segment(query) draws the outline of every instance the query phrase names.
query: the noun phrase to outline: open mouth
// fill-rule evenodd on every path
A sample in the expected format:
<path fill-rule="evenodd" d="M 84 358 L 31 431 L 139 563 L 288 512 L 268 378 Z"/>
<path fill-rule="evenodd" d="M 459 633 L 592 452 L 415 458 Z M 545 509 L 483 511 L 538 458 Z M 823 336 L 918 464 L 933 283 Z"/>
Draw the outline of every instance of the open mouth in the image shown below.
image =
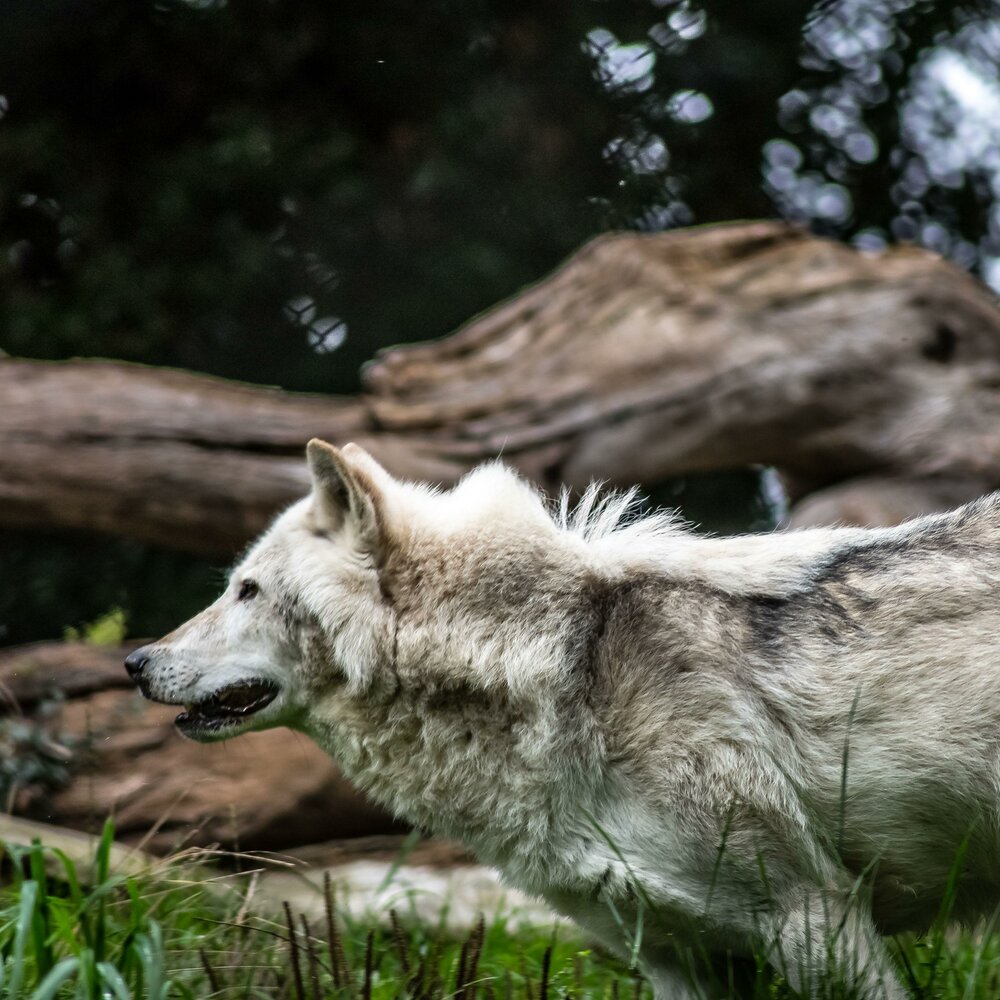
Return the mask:
<path fill-rule="evenodd" d="M 219 730 L 237 723 L 259 712 L 273 701 L 279 693 L 279 688 L 267 680 L 233 684 L 196 703 L 186 706 L 184 711 L 176 717 L 175 724 L 183 733 L 190 733 Z"/>

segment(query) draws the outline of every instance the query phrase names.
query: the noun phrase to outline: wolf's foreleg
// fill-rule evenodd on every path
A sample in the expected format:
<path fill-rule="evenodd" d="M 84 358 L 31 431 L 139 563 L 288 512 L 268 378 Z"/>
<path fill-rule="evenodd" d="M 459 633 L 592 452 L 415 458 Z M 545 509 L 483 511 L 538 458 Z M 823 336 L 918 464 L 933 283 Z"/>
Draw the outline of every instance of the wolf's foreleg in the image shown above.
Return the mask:
<path fill-rule="evenodd" d="M 782 912 L 775 914 L 765 922 L 763 944 L 773 965 L 800 994 L 810 997 L 824 997 L 832 983 L 842 983 L 864 1000 L 904 1000 L 907 995 L 896 974 L 885 944 L 876 930 L 870 915 L 859 901 L 849 896 L 812 890 Z"/>

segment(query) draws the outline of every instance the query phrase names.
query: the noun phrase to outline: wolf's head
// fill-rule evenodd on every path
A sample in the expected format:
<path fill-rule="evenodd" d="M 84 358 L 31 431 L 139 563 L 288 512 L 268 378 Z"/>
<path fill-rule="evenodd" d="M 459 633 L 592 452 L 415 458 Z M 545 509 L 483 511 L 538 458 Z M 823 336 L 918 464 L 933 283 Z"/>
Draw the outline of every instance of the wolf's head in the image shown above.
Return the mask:
<path fill-rule="evenodd" d="M 477 670 L 495 648 L 513 649 L 512 628 L 525 637 L 531 617 L 546 611 L 536 596 L 537 585 L 564 572 L 553 560 L 560 532 L 537 493 L 510 471 L 497 465 L 481 468 L 448 493 L 394 480 L 367 452 L 351 444 L 340 450 L 315 439 L 307 448 L 313 493 L 283 512 L 232 572 L 226 590 L 212 605 L 162 639 L 134 651 L 125 665 L 148 699 L 185 706 L 176 723 L 183 734 L 203 742 L 224 739 L 246 731 L 286 725 L 311 731 L 310 718 L 322 706 L 327 717 L 338 709 L 330 701 L 400 684 L 434 664 L 441 687 L 455 689 L 470 682 L 468 677 L 442 674 Z M 544 659 L 530 634 L 522 644 L 524 658 Z"/>
<path fill-rule="evenodd" d="M 232 571 L 226 589 L 212 605 L 162 639 L 137 650 L 126 659 L 126 667 L 148 699 L 186 707 L 176 720 L 181 733 L 203 742 L 222 739 L 247 731 L 297 722 L 320 684 L 346 680 L 373 670 L 385 632 L 387 611 L 380 592 L 378 564 L 387 541 L 384 524 L 390 476 L 362 449 L 349 445 L 341 451 L 315 439 L 307 449 L 313 492 L 281 514 Z M 325 663 L 327 676 L 315 676 L 317 663 Z"/>

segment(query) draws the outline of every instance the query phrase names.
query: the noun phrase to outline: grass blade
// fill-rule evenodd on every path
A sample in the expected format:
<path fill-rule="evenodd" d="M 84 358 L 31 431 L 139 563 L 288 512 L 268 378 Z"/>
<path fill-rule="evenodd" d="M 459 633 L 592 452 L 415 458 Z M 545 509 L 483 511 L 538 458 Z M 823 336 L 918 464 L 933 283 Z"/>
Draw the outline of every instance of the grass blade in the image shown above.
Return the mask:
<path fill-rule="evenodd" d="M 115 1000 L 132 1000 L 132 996 L 123 977 L 116 967 L 108 962 L 98 962 L 96 968 L 98 977 L 110 990 Z"/>
<path fill-rule="evenodd" d="M 135 947 L 140 957 L 147 1000 L 164 1000 L 168 984 L 165 981 L 163 959 L 163 950 L 162 933 L 157 921 L 150 921 L 148 933 L 137 936 Z"/>
<path fill-rule="evenodd" d="M 20 899 L 15 934 L 11 973 L 7 994 L 10 1000 L 18 1000 L 22 983 L 25 977 L 25 954 L 28 937 L 32 927 L 38 888 L 37 883 L 28 879 L 21 884 Z"/>
<path fill-rule="evenodd" d="M 288 941 L 294 980 L 296 1000 L 306 1000 L 299 948 L 295 925 L 290 905 L 286 900 L 283 905 L 288 933 Z"/>
<path fill-rule="evenodd" d="M 49 894 L 45 863 L 44 850 L 40 841 L 36 838 L 32 842 L 29 857 L 29 862 L 32 880 L 36 885 L 36 903 L 32 918 L 32 939 L 36 972 L 36 976 L 45 976 L 54 965 L 54 958 L 48 942 L 49 932 Z"/>
<path fill-rule="evenodd" d="M 408 833 L 398 853 L 391 863 L 388 871 L 376 890 L 376 897 L 390 886 L 399 870 L 422 838 L 419 830 L 415 829 Z"/>
<path fill-rule="evenodd" d="M 80 959 L 76 957 L 68 957 L 57 963 L 47 974 L 31 997 L 31 1000 L 53 1000 L 57 995 L 62 985 L 78 972 L 81 964 Z M 11 1000 L 16 999 L 16 994 L 10 993 Z M 129 996 L 126 1000 L 132 1000 Z"/>

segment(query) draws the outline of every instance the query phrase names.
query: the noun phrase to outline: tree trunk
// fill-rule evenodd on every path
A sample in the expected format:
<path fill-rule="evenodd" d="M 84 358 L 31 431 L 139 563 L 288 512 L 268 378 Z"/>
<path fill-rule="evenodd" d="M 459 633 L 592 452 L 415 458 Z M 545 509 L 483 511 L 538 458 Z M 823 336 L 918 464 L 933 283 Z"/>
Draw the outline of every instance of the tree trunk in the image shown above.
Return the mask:
<path fill-rule="evenodd" d="M 990 290 L 938 257 L 905 247 L 872 256 L 773 222 L 759 222 L 653 234 L 615 234 L 593 240 L 552 275 L 441 341 L 389 351 L 369 369 L 365 394 L 347 399 L 293 394 L 178 372 L 107 362 L 45 363 L 0 359 L 0 525 L 97 529 L 206 553 L 231 553 L 261 529 L 276 510 L 307 489 L 302 445 L 311 436 L 362 443 L 395 474 L 449 484 L 478 461 L 499 455 L 547 488 L 563 483 L 579 489 L 594 477 L 622 484 L 759 463 L 778 467 L 795 499 L 811 494 L 793 517 L 799 524 L 841 519 L 883 522 L 952 504 L 1000 485 L 1000 311 Z"/>

